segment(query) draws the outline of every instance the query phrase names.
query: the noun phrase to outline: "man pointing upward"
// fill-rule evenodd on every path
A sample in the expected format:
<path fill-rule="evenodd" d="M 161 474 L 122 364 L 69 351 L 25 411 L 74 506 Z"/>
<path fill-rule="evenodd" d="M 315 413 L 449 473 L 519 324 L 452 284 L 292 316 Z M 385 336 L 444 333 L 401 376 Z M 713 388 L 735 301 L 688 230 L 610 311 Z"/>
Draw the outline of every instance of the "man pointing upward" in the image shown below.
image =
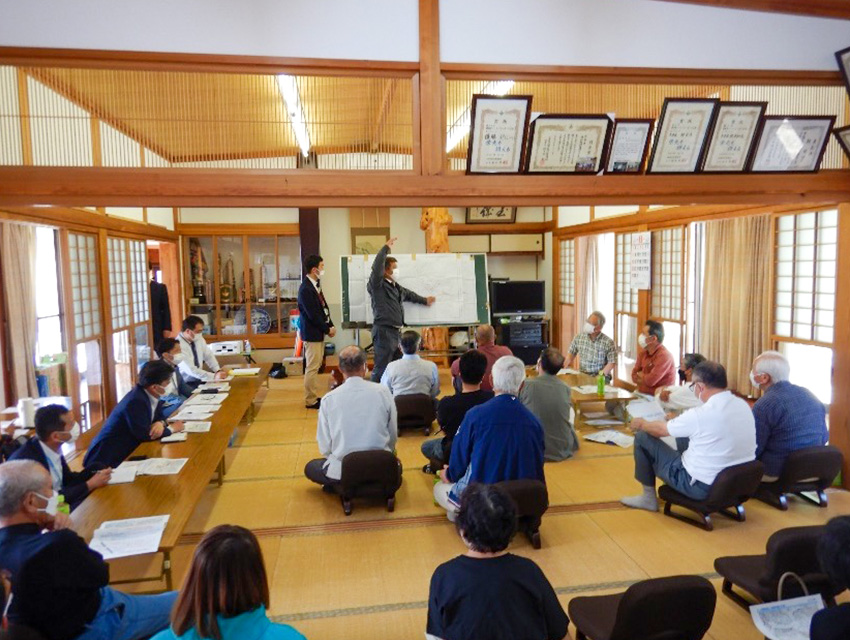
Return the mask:
<path fill-rule="evenodd" d="M 390 238 L 375 257 L 367 286 L 371 299 L 373 318 L 372 336 L 374 348 L 374 366 L 371 376 L 372 382 L 379 382 L 386 366 L 398 355 L 401 329 L 404 325 L 403 301 L 407 301 L 429 306 L 436 300 L 433 296 L 423 297 L 403 287 L 397 283 L 398 276 L 397 259 L 387 255 L 397 238 Z"/>

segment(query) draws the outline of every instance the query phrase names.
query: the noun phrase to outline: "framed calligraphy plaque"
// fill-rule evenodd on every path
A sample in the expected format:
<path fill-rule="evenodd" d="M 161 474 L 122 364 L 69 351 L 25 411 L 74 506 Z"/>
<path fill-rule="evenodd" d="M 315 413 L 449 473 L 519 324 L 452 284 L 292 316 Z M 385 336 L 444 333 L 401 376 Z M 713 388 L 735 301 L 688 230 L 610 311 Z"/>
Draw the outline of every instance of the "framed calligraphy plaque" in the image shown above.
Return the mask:
<path fill-rule="evenodd" d="M 836 59 L 847 89 L 848 93 L 850 93 L 850 47 L 847 48 L 835 53 Z"/>
<path fill-rule="evenodd" d="M 837 128 L 832 131 L 838 140 L 845 154 L 850 158 L 850 126 L 844 126 L 846 127 Z"/>
<path fill-rule="evenodd" d="M 675 99 L 667 98 L 664 102 L 648 167 L 648 173 L 694 173 L 699 168 L 708 135 L 719 99 Z"/>
<path fill-rule="evenodd" d="M 605 168 L 605 173 L 618 174 L 641 173 L 647 155 L 654 119 L 617 119 L 614 124 L 612 140 Z"/>
<path fill-rule="evenodd" d="M 471 207 L 467 208 L 466 217 L 466 223 L 511 223 L 515 222 L 516 216 L 516 207 L 508 206 L 493 206 L 485 207 Z"/>
<path fill-rule="evenodd" d="M 612 128 L 612 120 L 606 115 L 588 115 L 544 114 L 536 118 L 531 125 L 528 159 L 526 169 L 529 173 L 578 174 L 576 173 L 595 174 L 602 170 Z"/>
<path fill-rule="evenodd" d="M 750 168 L 754 172 L 817 172 L 826 147 L 830 132 L 835 122 L 836 116 L 764 116 L 763 122 Z"/>
<path fill-rule="evenodd" d="M 468 151 L 467 174 L 490 174 L 519 173 L 522 169 L 527 138 L 532 96 L 511 96 L 505 97 L 477 94 L 472 97 L 470 138 Z"/>
<path fill-rule="evenodd" d="M 755 138 L 759 130 L 762 118 L 767 107 L 767 102 L 721 102 L 718 106 L 701 171 L 717 173 L 746 171 L 751 159 Z"/>

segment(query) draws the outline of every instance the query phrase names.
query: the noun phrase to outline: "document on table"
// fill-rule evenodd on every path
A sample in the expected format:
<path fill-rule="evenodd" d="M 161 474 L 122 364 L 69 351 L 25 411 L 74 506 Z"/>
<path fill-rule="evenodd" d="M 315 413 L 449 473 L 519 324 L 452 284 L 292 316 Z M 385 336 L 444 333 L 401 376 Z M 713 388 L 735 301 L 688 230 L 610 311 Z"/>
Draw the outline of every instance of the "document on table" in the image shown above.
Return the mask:
<path fill-rule="evenodd" d="M 187 440 L 188 434 L 184 431 L 182 432 L 172 433 L 171 435 L 160 438 L 160 443 L 167 443 L 182 442 Z"/>
<path fill-rule="evenodd" d="M 569 368 L 564 368 L 566 369 L 561 369 L 558 373 L 558 375 L 580 375 L 580 372 L 577 370 Z"/>
<path fill-rule="evenodd" d="M 230 383 L 226 382 L 208 382 L 198 386 L 195 392 L 202 390 L 211 389 L 215 389 L 219 392 L 230 391 Z"/>
<path fill-rule="evenodd" d="M 601 419 L 587 420 L 583 423 L 590 426 L 598 427 L 611 426 L 624 426 L 624 423 L 622 421 L 612 418 L 605 418 Z"/>
<path fill-rule="evenodd" d="M 105 522 L 95 531 L 89 546 L 93 550 L 101 554 L 105 560 L 148 553 L 154 553 L 158 551 L 164 529 L 169 519 L 168 515 L 155 516 L 109 521 Z"/>
<path fill-rule="evenodd" d="M 197 422 L 194 421 L 190 422 L 184 422 L 184 433 L 206 433 L 210 431 L 211 427 L 211 422 Z"/>
<path fill-rule="evenodd" d="M 605 411 L 599 412 L 592 412 L 582 413 L 582 416 L 586 419 L 600 419 L 610 417 L 608 416 L 612 415 Z"/>
<path fill-rule="evenodd" d="M 202 405 L 204 406 L 182 408 L 176 415 L 172 414 L 168 419 L 168 422 L 185 421 L 191 420 L 194 421 L 201 421 L 209 419 L 217 409 L 207 405 Z"/>
<path fill-rule="evenodd" d="M 129 461 L 121 464 L 113 470 L 108 484 L 121 484 L 134 482 L 138 470 L 139 464 L 137 461 Z"/>
<path fill-rule="evenodd" d="M 255 368 L 248 368 L 232 369 L 228 372 L 232 376 L 250 376 L 259 374 L 260 370 L 260 366 Z"/>
<path fill-rule="evenodd" d="M 666 416 L 662 407 L 653 399 L 652 401 L 642 400 L 631 401 L 627 406 L 627 411 L 632 418 L 641 418 L 648 421 L 662 421 L 666 420 Z"/>
<path fill-rule="evenodd" d="M 188 460 L 188 458 L 150 458 L 143 461 L 137 472 L 140 475 L 172 475 L 179 474 L 182 469 Z"/>
<path fill-rule="evenodd" d="M 754 624 L 761 634 L 772 640 L 808 640 L 812 617 L 818 611 L 824 608 L 824 604 L 820 595 L 812 595 L 780 601 L 751 606 L 750 611 Z"/>
<path fill-rule="evenodd" d="M 209 394 L 205 393 L 203 394 L 197 394 L 192 396 L 183 403 L 183 407 L 199 405 L 219 405 L 225 401 L 229 394 L 225 393 Z"/>
<path fill-rule="evenodd" d="M 614 430 L 606 430 L 588 434 L 583 436 L 584 439 L 605 444 L 613 444 L 623 448 L 628 448 L 634 445 L 634 436 L 624 434 Z"/>
<path fill-rule="evenodd" d="M 587 385 L 572 387 L 570 388 L 578 393 L 587 395 L 594 394 L 598 393 L 597 385 Z M 605 393 L 614 393 L 618 391 L 616 387 L 608 385 L 605 385 Z"/>

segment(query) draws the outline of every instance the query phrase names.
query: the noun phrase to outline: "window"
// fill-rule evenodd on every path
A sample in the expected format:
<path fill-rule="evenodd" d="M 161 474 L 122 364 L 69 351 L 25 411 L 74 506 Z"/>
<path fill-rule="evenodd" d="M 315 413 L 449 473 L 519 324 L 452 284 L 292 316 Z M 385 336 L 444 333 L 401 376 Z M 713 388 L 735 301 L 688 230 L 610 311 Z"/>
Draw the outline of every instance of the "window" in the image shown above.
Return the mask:
<path fill-rule="evenodd" d="M 41 362 L 43 358 L 64 352 L 64 322 L 62 306 L 59 299 L 60 291 L 57 252 L 56 231 L 49 227 L 36 227 L 35 232 L 36 243 L 35 274 L 35 298 L 37 322 L 36 343 L 36 361 Z"/>
<path fill-rule="evenodd" d="M 615 325 L 615 339 L 619 352 L 617 370 L 617 378 L 623 380 L 631 380 L 631 372 L 637 357 L 637 335 L 640 330 L 637 324 L 638 302 L 638 290 L 631 288 L 631 263 L 632 233 L 622 233 L 615 236 Z"/>
<path fill-rule="evenodd" d="M 662 322 L 665 332 L 664 344 L 674 357 L 681 359 L 684 352 L 683 336 L 685 335 L 685 288 L 687 268 L 685 246 L 686 227 L 675 227 L 652 232 L 652 268 L 651 317 Z"/>
<path fill-rule="evenodd" d="M 568 240 L 562 240 L 560 244 L 560 304 L 575 305 L 575 240 L 570 239 Z"/>

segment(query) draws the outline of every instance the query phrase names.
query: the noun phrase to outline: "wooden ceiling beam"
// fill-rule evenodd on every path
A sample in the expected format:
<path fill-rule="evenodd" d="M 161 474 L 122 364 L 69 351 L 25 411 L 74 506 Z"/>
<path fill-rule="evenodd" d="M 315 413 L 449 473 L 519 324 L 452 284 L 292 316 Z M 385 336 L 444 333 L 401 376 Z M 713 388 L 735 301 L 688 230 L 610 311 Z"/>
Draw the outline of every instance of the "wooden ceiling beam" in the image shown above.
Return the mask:
<path fill-rule="evenodd" d="M 661 0 L 663 1 L 708 6 L 716 8 L 729 9 L 748 10 L 764 12 L 793 14 L 817 17 L 850 20 L 850 4 L 845 0 Z"/>
<path fill-rule="evenodd" d="M 385 81 L 381 102 L 375 122 L 370 135 L 370 151 L 375 152 L 379 150 L 381 135 L 397 84 L 398 80 L 394 78 L 390 78 Z"/>
<path fill-rule="evenodd" d="M 549 176 L 516 175 L 480 176 L 456 175 L 428 176 L 410 172 L 292 171 L 256 170 L 0 167 L 0 206 L 45 204 L 73 206 L 468 206 L 505 205 L 527 206 L 581 204 L 611 205 L 634 204 L 794 204 L 850 202 L 850 170 L 825 170 L 815 174 L 657 175 Z"/>

